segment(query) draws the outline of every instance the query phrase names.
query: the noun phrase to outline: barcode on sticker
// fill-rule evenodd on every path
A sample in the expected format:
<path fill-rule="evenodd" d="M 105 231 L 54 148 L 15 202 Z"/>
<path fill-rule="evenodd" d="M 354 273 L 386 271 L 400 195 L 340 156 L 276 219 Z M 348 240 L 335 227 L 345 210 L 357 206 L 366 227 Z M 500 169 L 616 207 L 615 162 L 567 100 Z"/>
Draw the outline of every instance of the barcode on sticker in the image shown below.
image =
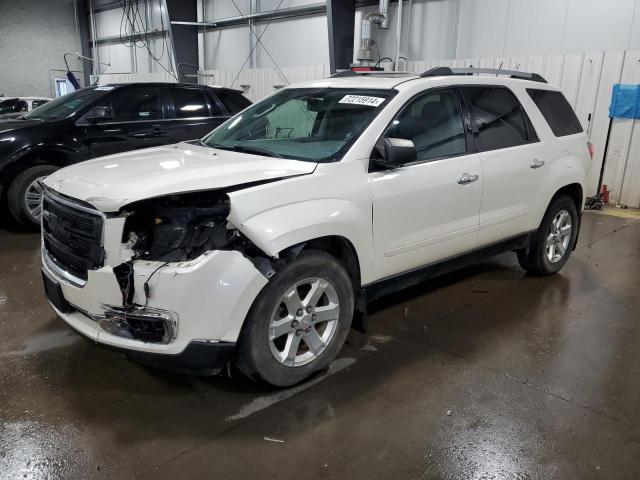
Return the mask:
<path fill-rule="evenodd" d="M 383 103 L 385 99 L 383 98 L 370 96 L 356 95 L 345 95 L 338 103 L 349 104 L 364 105 L 369 106 L 376 107 Z"/>

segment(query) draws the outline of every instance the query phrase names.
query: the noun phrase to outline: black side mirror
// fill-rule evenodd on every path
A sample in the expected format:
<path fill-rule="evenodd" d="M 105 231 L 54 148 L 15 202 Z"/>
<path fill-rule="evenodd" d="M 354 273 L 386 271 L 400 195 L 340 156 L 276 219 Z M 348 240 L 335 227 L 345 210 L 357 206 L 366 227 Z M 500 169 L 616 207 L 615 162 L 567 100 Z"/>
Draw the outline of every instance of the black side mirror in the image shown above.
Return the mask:
<path fill-rule="evenodd" d="M 394 168 L 417 161 L 417 151 L 413 142 L 413 141 L 405 139 L 384 137 L 382 144 L 378 144 L 376 148 L 382 158 L 377 158 L 373 160 L 377 165 L 386 168 Z"/>
<path fill-rule="evenodd" d="M 95 106 L 85 113 L 83 117 L 87 122 L 91 123 L 95 123 L 100 121 L 104 121 L 113 120 L 114 116 L 111 107 L 105 106 Z"/>

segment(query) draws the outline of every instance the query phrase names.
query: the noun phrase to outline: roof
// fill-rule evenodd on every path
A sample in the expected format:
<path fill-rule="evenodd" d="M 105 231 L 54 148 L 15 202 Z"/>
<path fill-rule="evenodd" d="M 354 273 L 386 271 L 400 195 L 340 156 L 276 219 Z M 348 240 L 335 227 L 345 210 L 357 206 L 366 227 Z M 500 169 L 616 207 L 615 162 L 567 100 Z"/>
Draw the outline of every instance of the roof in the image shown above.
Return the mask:
<path fill-rule="evenodd" d="M 378 74 L 374 75 L 367 75 L 357 74 L 359 75 L 340 77 L 331 77 L 323 79 L 303 82 L 292 85 L 297 88 L 360 88 L 383 89 L 392 89 L 399 84 L 411 80 L 420 78 L 417 74 L 387 75 Z"/>
<path fill-rule="evenodd" d="M 529 88 L 552 90 L 558 90 L 558 87 L 542 82 L 525 79 L 491 75 L 444 75 L 423 77 L 418 74 L 403 72 L 394 75 L 374 74 L 361 74 L 346 76 L 338 76 L 293 84 L 289 87 L 298 88 L 345 88 L 358 89 L 400 89 L 414 85 L 419 83 L 425 87 L 443 85 L 484 85 L 525 86 Z"/>
<path fill-rule="evenodd" d="M 131 82 L 129 83 L 113 83 L 99 84 L 96 86 L 103 87 L 111 87 L 118 88 L 133 85 L 160 86 L 168 86 L 191 87 L 210 88 L 216 90 L 224 90 L 233 91 L 241 93 L 245 93 L 241 90 L 228 87 L 186 83 L 166 82 Z M 92 87 L 97 85 L 91 85 Z"/>

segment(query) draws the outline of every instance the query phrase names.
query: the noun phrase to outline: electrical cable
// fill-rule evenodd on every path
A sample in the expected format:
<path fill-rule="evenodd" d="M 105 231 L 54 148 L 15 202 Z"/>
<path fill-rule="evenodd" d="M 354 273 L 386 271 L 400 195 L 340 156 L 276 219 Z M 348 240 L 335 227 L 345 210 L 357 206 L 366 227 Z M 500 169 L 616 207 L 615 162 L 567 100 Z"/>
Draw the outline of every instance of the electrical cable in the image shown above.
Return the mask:
<path fill-rule="evenodd" d="M 379 66 L 380 63 L 384 60 L 388 60 L 392 62 L 394 60 L 389 57 L 381 57 L 374 66 L 375 67 Z"/>
<path fill-rule="evenodd" d="M 144 307 L 146 308 L 147 307 L 150 296 L 150 287 L 149 283 L 154 275 L 162 268 L 169 264 L 171 262 L 166 262 L 164 263 L 158 267 L 152 272 L 144 283 L 143 287 L 145 295 L 145 302 Z"/>
<path fill-rule="evenodd" d="M 170 71 L 162 64 L 161 60 L 169 49 L 167 44 L 165 24 L 163 15 L 160 16 L 161 28 L 163 38 L 162 43 L 162 53 L 157 57 L 151 50 L 151 44 L 149 24 L 149 0 L 118 0 L 123 11 L 121 18 L 119 36 L 120 41 L 126 48 L 138 48 L 145 49 L 150 58 L 154 60 L 165 72 L 171 76 L 178 82 L 179 81 L 174 71 L 173 62 L 170 54 L 168 56 Z M 143 11 L 141 14 L 140 5 L 143 1 Z M 160 6 L 161 0 L 158 0 Z"/>

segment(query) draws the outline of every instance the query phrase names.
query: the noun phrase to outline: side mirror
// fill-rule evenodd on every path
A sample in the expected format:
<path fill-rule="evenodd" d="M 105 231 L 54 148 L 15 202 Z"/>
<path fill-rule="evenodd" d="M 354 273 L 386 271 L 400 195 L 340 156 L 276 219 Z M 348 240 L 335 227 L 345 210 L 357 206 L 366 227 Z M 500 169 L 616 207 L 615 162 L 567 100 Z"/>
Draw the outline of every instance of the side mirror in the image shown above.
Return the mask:
<path fill-rule="evenodd" d="M 381 145 L 377 145 L 376 147 L 382 158 L 377 158 L 373 160 L 377 165 L 386 168 L 394 168 L 417 161 L 417 151 L 414 144 L 411 140 L 385 137 Z"/>
<path fill-rule="evenodd" d="M 112 120 L 114 117 L 113 112 L 111 108 L 107 106 L 95 106 L 85 113 L 83 119 L 90 123 L 95 123 L 101 121 Z"/>

